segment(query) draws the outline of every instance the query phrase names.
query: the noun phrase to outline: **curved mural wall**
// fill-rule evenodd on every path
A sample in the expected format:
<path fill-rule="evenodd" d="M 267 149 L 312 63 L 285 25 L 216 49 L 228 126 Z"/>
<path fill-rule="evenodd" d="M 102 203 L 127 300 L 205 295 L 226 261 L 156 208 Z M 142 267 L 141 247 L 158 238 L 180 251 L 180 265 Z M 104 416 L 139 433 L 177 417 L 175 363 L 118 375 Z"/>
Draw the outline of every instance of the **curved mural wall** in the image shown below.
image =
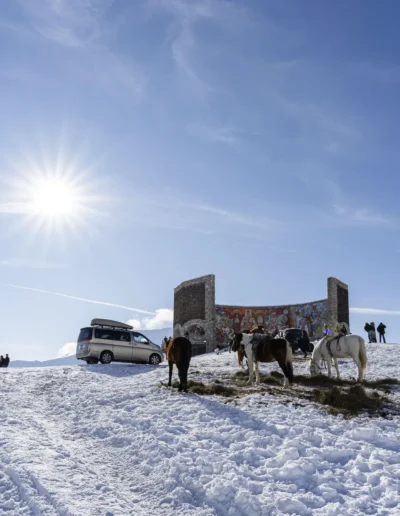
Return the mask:
<path fill-rule="evenodd" d="M 188 336 L 194 346 L 194 354 L 214 351 L 216 344 L 224 345 L 228 343 L 228 334 L 231 330 L 238 331 L 249 329 L 258 324 L 263 324 L 269 332 L 277 329 L 294 328 L 305 329 L 312 339 L 321 338 L 325 325 L 332 329 L 345 323 L 349 329 L 349 299 L 348 286 L 344 283 L 335 278 L 328 278 L 327 285 L 327 298 L 312 302 L 279 306 L 248 307 L 224 305 L 215 303 L 215 275 L 208 275 L 183 282 L 175 288 L 174 297 L 174 336 Z"/>
<path fill-rule="evenodd" d="M 277 329 L 294 328 L 305 329 L 311 338 L 318 338 L 323 335 L 323 330 L 328 321 L 328 299 L 308 303 L 279 306 L 257 307 L 240 307 L 234 306 L 216 305 L 216 343 L 224 345 L 228 343 L 227 333 L 232 329 L 237 332 L 250 329 L 256 325 L 263 324 L 268 332 L 272 332 Z"/>

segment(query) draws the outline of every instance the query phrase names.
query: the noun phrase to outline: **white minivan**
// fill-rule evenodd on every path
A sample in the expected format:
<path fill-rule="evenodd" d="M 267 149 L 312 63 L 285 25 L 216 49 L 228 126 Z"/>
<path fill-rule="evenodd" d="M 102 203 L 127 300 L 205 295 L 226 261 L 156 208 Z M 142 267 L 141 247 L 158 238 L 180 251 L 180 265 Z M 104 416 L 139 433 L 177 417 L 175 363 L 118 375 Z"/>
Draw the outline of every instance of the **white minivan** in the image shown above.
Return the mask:
<path fill-rule="evenodd" d="M 163 354 L 160 346 L 152 342 L 146 337 L 140 333 L 133 331 L 133 327 L 124 323 L 105 319 L 93 319 L 89 327 L 81 328 L 77 343 L 76 354 L 76 358 L 85 361 L 89 364 L 95 364 L 100 361 L 103 364 L 108 364 L 112 362 L 147 363 L 157 365 L 163 361 Z"/>

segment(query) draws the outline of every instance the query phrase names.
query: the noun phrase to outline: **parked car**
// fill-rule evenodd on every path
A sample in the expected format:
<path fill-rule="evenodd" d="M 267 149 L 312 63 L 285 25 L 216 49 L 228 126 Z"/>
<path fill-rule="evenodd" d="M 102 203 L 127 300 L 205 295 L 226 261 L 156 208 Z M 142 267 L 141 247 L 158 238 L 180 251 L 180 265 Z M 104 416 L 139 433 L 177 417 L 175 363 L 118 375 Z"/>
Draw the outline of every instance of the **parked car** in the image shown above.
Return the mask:
<path fill-rule="evenodd" d="M 95 364 L 100 361 L 103 364 L 108 364 L 112 362 L 145 363 L 157 365 L 164 360 L 162 351 L 160 346 L 152 342 L 146 337 L 139 332 L 133 331 L 133 327 L 124 323 L 105 319 L 93 319 L 90 326 L 81 329 L 78 338 L 76 352 L 76 358 L 85 361 L 89 364 Z"/>

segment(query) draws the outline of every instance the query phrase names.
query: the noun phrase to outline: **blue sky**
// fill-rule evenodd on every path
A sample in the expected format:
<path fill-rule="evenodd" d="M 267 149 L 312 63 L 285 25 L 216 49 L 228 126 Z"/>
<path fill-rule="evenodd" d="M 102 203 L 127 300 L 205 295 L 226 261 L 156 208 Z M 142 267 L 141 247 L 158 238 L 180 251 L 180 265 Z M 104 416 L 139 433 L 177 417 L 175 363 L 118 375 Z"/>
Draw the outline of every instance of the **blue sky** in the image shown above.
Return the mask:
<path fill-rule="evenodd" d="M 352 313 L 352 332 L 363 334 L 365 320 L 386 321 L 389 341 L 400 341 L 399 222 L 399 153 L 398 136 L 400 71 L 398 30 L 399 2 L 290 0 L 219 1 L 147 0 L 5 0 L 0 10 L 0 109 L 2 114 L 0 167 L 0 264 L 2 329 L 1 350 L 17 358 L 53 358 L 64 344 L 76 340 L 79 328 L 88 324 L 92 316 L 141 320 L 142 327 L 170 326 L 174 287 L 185 279 L 213 272 L 217 277 L 217 303 L 252 305 L 279 304 L 324 298 L 327 276 L 336 276 L 350 285 L 350 304 L 369 313 Z M 52 223 L 50 215 L 36 215 L 29 207 L 42 177 L 64 179 L 79 198 L 79 205 Z M 8 287 L 12 284 L 140 309 L 151 314 Z"/>

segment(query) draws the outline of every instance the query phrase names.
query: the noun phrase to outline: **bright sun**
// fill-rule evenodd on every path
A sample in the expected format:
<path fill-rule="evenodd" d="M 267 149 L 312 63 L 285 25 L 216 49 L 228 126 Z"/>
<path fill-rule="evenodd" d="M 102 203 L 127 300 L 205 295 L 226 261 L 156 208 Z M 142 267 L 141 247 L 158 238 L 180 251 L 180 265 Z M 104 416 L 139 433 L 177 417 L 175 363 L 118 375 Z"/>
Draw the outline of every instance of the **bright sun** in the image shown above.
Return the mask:
<path fill-rule="evenodd" d="M 51 217 L 64 217 L 73 216 L 78 208 L 78 196 L 71 185 L 61 179 L 40 179 L 37 183 L 32 185 L 32 209 L 33 213 Z"/>
<path fill-rule="evenodd" d="M 17 161 L 11 161 L 13 173 L 9 179 L 3 182 L 9 187 L 8 199 L 10 211 L 16 214 L 14 226 L 10 227 L 10 231 L 23 231 L 26 243 L 33 241 L 37 235 L 43 235 L 47 240 L 57 235 L 64 241 L 67 236 L 73 234 L 78 238 L 96 232 L 97 221 L 105 215 L 105 206 L 109 201 L 109 196 L 105 197 L 102 193 L 105 189 L 105 185 L 97 174 L 95 165 L 87 165 L 83 160 L 83 156 L 78 154 L 67 159 L 65 151 L 60 147 L 57 158 L 52 158 L 42 149 L 42 158 L 40 163 L 27 153 Z"/>

